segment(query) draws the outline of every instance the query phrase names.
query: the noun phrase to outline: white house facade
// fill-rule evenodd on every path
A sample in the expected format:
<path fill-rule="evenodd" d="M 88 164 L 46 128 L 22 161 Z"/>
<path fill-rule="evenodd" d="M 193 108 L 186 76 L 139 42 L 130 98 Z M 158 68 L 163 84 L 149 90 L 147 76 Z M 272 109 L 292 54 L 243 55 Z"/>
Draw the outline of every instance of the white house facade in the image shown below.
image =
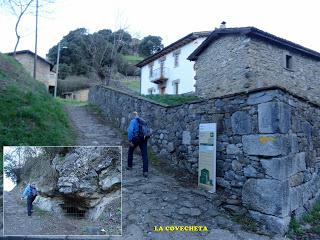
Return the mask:
<path fill-rule="evenodd" d="M 160 51 L 152 55 L 138 63 L 137 66 L 141 68 L 141 74 L 140 83 L 141 88 L 140 93 L 143 94 L 181 94 L 195 91 L 195 82 L 194 78 L 195 74 L 194 67 L 194 63 L 186 59 L 206 38 L 212 32 L 206 31 L 204 32 L 195 32 L 188 35 L 171 44 Z"/>

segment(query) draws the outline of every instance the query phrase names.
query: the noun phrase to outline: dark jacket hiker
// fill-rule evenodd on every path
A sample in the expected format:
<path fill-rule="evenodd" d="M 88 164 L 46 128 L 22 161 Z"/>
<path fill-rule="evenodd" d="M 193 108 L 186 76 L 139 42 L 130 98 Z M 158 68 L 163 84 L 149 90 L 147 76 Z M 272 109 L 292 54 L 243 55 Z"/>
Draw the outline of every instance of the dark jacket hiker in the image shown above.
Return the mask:
<path fill-rule="evenodd" d="M 127 169 L 132 169 L 133 158 L 133 154 L 134 150 L 138 145 L 140 147 L 143 163 L 143 175 L 147 178 L 148 166 L 147 141 L 150 137 L 152 133 L 152 131 L 148 125 L 146 121 L 138 117 L 138 113 L 137 112 L 133 112 L 134 117 L 130 122 L 128 129 L 128 138 L 130 145 L 128 152 L 128 165 Z"/>
<path fill-rule="evenodd" d="M 26 198 L 27 198 L 27 210 L 28 216 L 31 216 L 32 212 L 32 204 L 36 197 L 37 196 L 37 192 L 36 188 L 32 184 L 28 184 L 26 188 L 25 188 L 21 199 Z"/>

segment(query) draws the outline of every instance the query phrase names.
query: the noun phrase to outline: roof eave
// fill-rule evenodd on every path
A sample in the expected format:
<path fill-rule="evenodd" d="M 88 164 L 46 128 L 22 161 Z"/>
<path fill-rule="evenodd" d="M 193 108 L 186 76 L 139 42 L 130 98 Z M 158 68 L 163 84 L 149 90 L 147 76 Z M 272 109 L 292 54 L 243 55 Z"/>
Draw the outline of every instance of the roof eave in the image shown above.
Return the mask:
<path fill-rule="evenodd" d="M 282 40 L 277 38 L 271 37 L 262 33 L 258 30 L 259 31 L 254 31 L 247 34 L 249 36 L 258 37 L 256 38 L 264 39 L 276 45 L 298 53 L 306 55 L 312 58 L 314 58 L 320 60 L 320 53 L 310 49 L 308 49 L 304 47 L 294 43 L 287 40 Z"/>
<path fill-rule="evenodd" d="M 206 31 L 208 32 L 193 32 L 187 35 L 171 44 L 164 48 L 160 51 L 144 59 L 135 65 L 136 66 L 140 68 L 161 57 L 162 56 L 166 55 L 166 54 L 171 52 L 178 48 L 183 46 L 191 42 L 196 39 L 203 37 L 207 37 L 209 34 L 210 36 L 210 31 Z"/>
<path fill-rule="evenodd" d="M 50 65 L 50 72 L 53 68 L 54 66 L 55 65 L 44 58 L 38 55 L 37 54 L 37 58 L 41 59 L 43 61 L 49 65 Z M 29 50 L 19 50 L 21 51 L 16 51 L 16 54 L 30 54 L 34 56 L 36 54 Z M 8 54 L 6 55 L 12 56 L 14 52 L 10 52 L 5 54 Z"/>
<path fill-rule="evenodd" d="M 215 40 L 222 36 L 226 34 L 243 34 L 249 37 L 254 37 L 262 39 L 268 42 L 293 51 L 303 54 L 315 59 L 320 60 L 320 53 L 302 46 L 293 42 L 280 38 L 276 36 L 263 31 L 254 27 L 243 27 L 245 28 L 231 29 L 217 29 L 196 49 L 189 55 L 187 59 L 191 61 L 196 61 L 201 53 Z"/>

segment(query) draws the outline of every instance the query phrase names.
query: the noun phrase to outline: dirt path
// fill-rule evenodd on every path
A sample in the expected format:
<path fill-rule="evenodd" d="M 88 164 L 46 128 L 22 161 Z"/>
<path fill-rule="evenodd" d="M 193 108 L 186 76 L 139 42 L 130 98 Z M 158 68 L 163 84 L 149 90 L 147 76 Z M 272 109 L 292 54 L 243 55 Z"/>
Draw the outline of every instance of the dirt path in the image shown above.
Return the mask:
<path fill-rule="evenodd" d="M 242 226 L 231 220 L 226 213 L 219 209 L 221 202 L 216 194 L 209 194 L 202 190 L 197 189 L 194 184 L 182 183 L 171 175 L 151 165 L 149 171 L 149 177 L 145 179 L 142 175 L 142 163 L 140 155 L 134 155 L 134 164 L 133 169 L 129 171 L 125 169 L 127 152 L 128 149 L 126 143 L 120 138 L 120 134 L 109 126 L 103 119 L 88 106 L 68 106 L 67 110 L 77 133 L 77 143 L 83 145 L 117 145 L 122 144 L 123 148 L 123 183 L 122 188 L 123 210 L 123 237 L 105 237 L 102 239 L 123 240 L 146 240 L 153 239 L 174 240 L 178 239 L 245 240 L 249 239 L 256 240 L 270 240 L 269 237 L 256 234 L 245 231 Z M 206 226 L 209 231 L 166 231 L 166 226 Z M 74 237 L 68 236 L 63 239 L 94 239 L 96 238 Z M 160 230 L 162 226 L 164 231 L 155 231 L 155 229 Z M 279 240 L 283 238 L 275 238 Z"/>
<path fill-rule="evenodd" d="M 101 145 L 99 146 L 111 145 L 118 146 L 122 144 L 122 140 L 118 138 L 117 133 L 105 123 L 103 119 L 94 111 L 90 107 L 86 106 L 65 106 L 70 119 L 73 124 L 74 130 L 76 133 L 77 138 L 76 141 L 76 145 L 81 146 L 90 146 Z"/>
<path fill-rule="evenodd" d="M 26 200 L 20 200 L 20 193 L 17 188 L 9 192 L 4 192 L 4 234 L 7 235 L 66 235 L 89 234 L 93 234 L 88 231 L 98 228 L 95 222 L 84 219 L 77 219 L 64 216 L 64 215 L 52 212 L 50 213 L 41 211 L 34 206 L 32 216 L 27 216 Z"/>

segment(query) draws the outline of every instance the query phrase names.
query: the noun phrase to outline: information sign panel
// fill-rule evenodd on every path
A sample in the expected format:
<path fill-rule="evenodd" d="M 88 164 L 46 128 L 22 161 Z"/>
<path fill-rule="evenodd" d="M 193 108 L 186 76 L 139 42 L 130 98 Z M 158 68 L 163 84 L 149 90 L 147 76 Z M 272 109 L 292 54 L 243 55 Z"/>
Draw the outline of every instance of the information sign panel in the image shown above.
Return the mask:
<path fill-rule="evenodd" d="M 216 190 L 216 132 L 216 123 L 204 123 L 199 125 L 199 154 L 198 177 L 198 185 L 203 188 L 208 190 L 210 192 L 215 192 Z"/>

